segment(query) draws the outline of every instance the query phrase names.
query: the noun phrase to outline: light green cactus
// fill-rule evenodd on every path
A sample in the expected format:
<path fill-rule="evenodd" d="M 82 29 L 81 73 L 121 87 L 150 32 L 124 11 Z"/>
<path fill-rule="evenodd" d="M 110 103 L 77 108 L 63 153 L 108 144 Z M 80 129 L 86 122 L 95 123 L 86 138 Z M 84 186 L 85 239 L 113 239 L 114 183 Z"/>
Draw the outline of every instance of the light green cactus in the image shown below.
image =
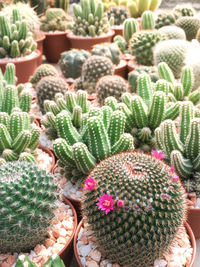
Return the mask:
<path fill-rule="evenodd" d="M 153 14 L 153 12 L 151 11 L 146 11 L 142 14 L 141 21 L 141 29 L 146 30 L 151 29 L 152 31 L 155 27 L 155 20 Z"/>

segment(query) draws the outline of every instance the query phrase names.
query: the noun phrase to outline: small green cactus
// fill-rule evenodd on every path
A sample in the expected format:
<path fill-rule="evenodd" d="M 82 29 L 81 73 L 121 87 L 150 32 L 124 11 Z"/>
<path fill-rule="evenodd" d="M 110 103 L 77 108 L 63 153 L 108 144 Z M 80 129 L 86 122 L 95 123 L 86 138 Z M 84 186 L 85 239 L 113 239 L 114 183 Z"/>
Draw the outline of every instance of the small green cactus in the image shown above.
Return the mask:
<path fill-rule="evenodd" d="M 87 59 L 91 55 L 88 51 L 84 50 L 81 50 L 73 49 L 62 53 L 60 58 L 59 63 L 58 63 L 64 77 L 67 78 L 71 78 L 75 79 L 81 76 L 81 74 L 82 66 Z"/>
<path fill-rule="evenodd" d="M 61 8 L 67 13 L 68 12 L 69 4 L 70 1 L 68 0 L 54 0 L 53 7 L 57 8 Z"/>
<path fill-rule="evenodd" d="M 62 261 L 60 257 L 55 254 L 53 254 L 53 255 L 49 257 L 49 259 L 41 266 L 44 267 L 65 267 L 64 262 Z M 37 267 L 37 265 L 31 261 L 28 257 L 22 254 L 22 255 L 19 256 L 16 262 L 16 267 Z"/>
<path fill-rule="evenodd" d="M 57 72 L 56 68 L 49 64 L 43 64 L 39 66 L 35 71 L 33 75 L 33 76 L 30 77 L 29 81 L 33 84 L 37 84 L 43 77 L 50 76 L 58 76 L 58 72 Z"/>
<path fill-rule="evenodd" d="M 170 172 L 170 167 L 160 160 L 152 156 L 137 152 L 128 152 L 112 156 L 100 162 L 89 174 L 88 178 L 85 182 L 86 186 L 84 191 L 83 208 L 83 214 L 86 222 L 93 233 L 97 242 L 99 250 L 108 259 L 122 266 L 132 267 L 133 266 L 153 266 L 155 260 L 161 257 L 170 247 L 173 243 L 178 232 L 183 225 L 186 218 L 186 214 L 187 206 L 185 198 L 185 192 L 180 181 L 176 181 L 176 176 Z"/>
<path fill-rule="evenodd" d="M 151 11 L 146 11 L 142 14 L 141 21 L 141 29 L 144 30 L 153 30 L 155 27 L 155 20 L 153 14 L 153 12 Z"/>
<path fill-rule="evenodd" d="M 1 214 L 2 222 L 0 226 L 0 231 L 1 253 L 16 252 L 26 252 L 34 248 L 38 244 L 42 243 L 46 238 L 47 232 L 50 230 L 55 214 L 54 214 L 56 207 L 55 201 L 59 199 L 59 194 L 58 187 L 53 176 L 49 175 L 48 176 L 44 170 L 38 170 L 37 166 L 33 163 L 15 161 L 17 162 L 11 162 L 1 165 L 0 172 L 0 193 L 4 196 L 1 201 Z M 12 239 L 14 235 L 16 239 Z M 16 210 L 18 211 L 16 215 Z"/>
<path fill-rule="evenodd" d="M 191 17 L 195 16 L 195 11 L 192 7 L 191 5 L 186 5 L 182 4 L 184 5 L 177 5 L 173 10 L 173 14 L 175 15 L 176 19 L 181 18 L 179 17 L 191 16 Z"/>
<path fill-rule="evenodd" d="M 162 11 L 164 12 L 159 12 L 157 16 L 157 18 L 155 22 L 155 28 L 158 29 L 159 29 L 165 26 L 171 25 L 175 23 L 175 18 L 174 14 L 172 14 L 168 12 Z"/>
<path fill-rule="evenodd" d="M 197 17 L 191 17 L 187 16 L 189 17 L 182 17 L 177 20 L 176 19 L 175 25 L 181 28 L 185 31 L 186 37 L 187 40 L 190 41 L 193 39 L 195 39 L 198 29 L 199 31 L 200 25 L 200 19 Z"/>
<path fill-rule="evenodd" d="M 114 19 L 114 25 L 122 25 L 126 19 L 130 16 L 129 13 L 129 9 L 124 6 L 114 6 L 110 7 L 107 11 L 107 15 L 109 20 L 110 20 L 112 16 Z"/>
<path fill-rule="evenodd" d="M 165 26 L 161 28 L 158 31 L 161 33 L 166 35 L 168 39 L 177 39 L 186 40 L 186 36 L 184 30 L 179 27 L 175 26 Z"/>

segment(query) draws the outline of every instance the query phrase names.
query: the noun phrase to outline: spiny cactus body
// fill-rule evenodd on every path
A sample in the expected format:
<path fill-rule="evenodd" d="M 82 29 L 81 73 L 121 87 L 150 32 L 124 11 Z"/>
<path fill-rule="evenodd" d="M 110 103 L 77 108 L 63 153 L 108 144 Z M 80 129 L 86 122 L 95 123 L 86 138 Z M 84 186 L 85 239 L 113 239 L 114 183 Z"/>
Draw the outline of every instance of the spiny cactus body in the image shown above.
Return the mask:
<path fill-rule="evenodd" d="M 122 6 L 113 6 L 112 8 L 111 6 L 107 12 L 108 18 L 109 20 L 112 16 L 114 19 L 114 25 L 122 25 L 127 18 L 129 17 L 129 11 L 126 7 Z"/>
<path fill-rule="evenodd" d="M 56 68 L 49 64 L 43 64 L 39 66 L 35 71 L 33 75 L 34 76 L 31 76 L 29 81 L 33 84 L 37 84 L 43 77 L 50 76 L 58 76 L 58 72 L 57 72 Z"/>
<path fill-rule="evenodd" d="M 182 17 L 177 20 L 176 21 L 175 25 L 183 29 L 185 32 L 187 40 L 190 41 L 193 39 L 195 39 L 197 32 L 200 27 L 200 19 L 197 17 L 191 17 L 187 16 L 189 17 Z"/>
<path fill-rule="evenodd" d="M 141 21 L 141 29 L 146 30 L 153 30 L 155 27 L 155 20 L 153 14 L 153 12 L 151 11 L 146 11 L 142 14 Z"/>
<path fill-rule="evenodd" d="M 114 43 L 104 43 L 102 44 L 98 44 L 93 46 L 92 53 L 92 55 L 96 55 L 108 57 L 112 62 L 113 64 L 118 65 L 120 61 L 121 52 L 120 51 L 119 47 Z"/>
<path fill-rule="evenodd" d="M 159 13 L 155 22 L 155 28 L 158 29 L 159 29 L 165 26 L 174 24 L 175 22 L 175 16 L 172 14 L 168 12 L 162 11 L 164 12 L 161 12 Z"/>
<path fill-rule="evenodd" d="M 191 5 L 186 5 L 182 4 L 184 5 L 177 5 L 173 10 L 174 16 L 175 14 L 176 19 L 181 17 L 185 17 L 186 15 L 186 17 L 191 16 L 191 17 L 195 15 L 195 11 L 192 7 Z"/>
<path fill-rule="evenodd" d="M 184 30 L 179 27 L 175 26 L 165 26 L 161 28 L 158 31 L 161 33 L 166 35 L 167 37 L 167 39 L 177 39 L 186 40 L 186 36 Z"/>

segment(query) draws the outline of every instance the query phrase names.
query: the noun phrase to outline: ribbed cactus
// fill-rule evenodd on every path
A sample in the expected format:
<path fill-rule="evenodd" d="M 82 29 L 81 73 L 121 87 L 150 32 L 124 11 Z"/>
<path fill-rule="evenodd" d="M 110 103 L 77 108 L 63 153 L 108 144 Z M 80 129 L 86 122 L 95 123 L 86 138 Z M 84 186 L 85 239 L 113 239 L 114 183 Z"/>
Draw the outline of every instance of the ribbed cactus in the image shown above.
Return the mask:
<path fill-rule="evenodd" d="M 170 167 L 160 160 L 152 156 L 137 152 L 128 152 L 112 156 L 100 162 L 89 174 L 89 178 L 85 181 L 86 187 L 84 191 L 83 208 L 83 213 L 85 220 L 92 231 L 101 253 L 108 259 L 122 266 L 132 267 L 133 266 L 153 266 L 156 259 L 161 258 L 164 253 L 168 250 L 173 243 L 178 232 L 183 225 L 186 218 L 186 211 L 187 207 L 185 197 L 185 191 L 182 186 L 180 181 L 175 179 L 175 174 L 170 173 Z M 94 184 L 94 186 L 90 186 L 89 182 Z"/>
<path fill-rule="evenodd" d="M 112 8 L 111 6 L 107 12 L 108 19 L 110 19 L 112 16 L 114 19 L 114 25 L 122 25 L 126 19 L 130 16 L 129 13 L 129 9 L 124 6 L 112 6 Z"/>
<path fill-rule="evenodd" d="M 71 78 L 75 79 L 81 76 L 81 74 L 82 66 L 87 59 L 91 54 L 87 51 L 85 50 L 81 50 L 73 49 L 62 53 L 58 64 L 61 69 L 62 73 L 65 78 Z"/>
<path fill-rule="evenodd" d="M 33 76 L 30 77 L 29 81 L 33 84 L 37 84 L 43 77 L 50 76 L 58 76 L 58 73 L 55 67 L 49 64 L 43 64 L 39 66 L 35 71 L 33 75 Z"/>
<path fill-rule="evenodd" d="M 31 161 L 35 161 L 34 157 L 30 154 L 38 147 L 40 139 L 40 128 L 35 125 L 36 124 L 32 124 L 29 116 L 26 112 L 22 112 L 20 109 L 12 112 L 10 116 L 5 112 L 0 112 L 0 156 L 7 161 L 24 160 Z M 29 152 L 25 154 L 22 152 Z"/>
<path fill-rule="evenodd" d="M 121 52 L 117 44 L 113 43 L 104 43 L 102 44 L 98 44 L 93 46 L 92 53 L 92 55 L 96 55 L 108 57 L 112 62 L 113 64 L 118 65 L 120 63 L 121 53 Z"/>
<path fill-rule="evenodd" d="M 149 30 L 149 29 L 153 30 L 155 27 L 155 20 L 153 14 L 153 12 L 151 11 L 146 11 L 142 14 L 141 21 L 141 28 L 144 30 Z"/>
<path fill-rule="evenodd" d="M 13 13 L 13 17 L 12 22 L 11 24 L 5 15 L 0 15 L 1 32 L 0 33 L 0 58 L 15 58 L 22 57 L 26 56 L 30 54 L 35 50 L 37 45 L 35 41 L 34 41 L 32 37 L 32 33 L 28 30 L 26 21 L 21 19 L 21 17 L 18 10 L 14 8 Z"/>
<path fill-rule="evenodd" d="M 160 150 L 167 155 L 167 159 L 170 160 L 171 165 L 174 166 L 176 171 L 183 180 L 187 186 L 186 190 L 190 190 L 189 189 L 189 184 L 194 184 L 194 187 L 190 188 L 191 191 L 196 191 L 198 197 L 200 194 L 198 182 L 196 183 L 195 176 L 200 170 L 200 160 L 199 153 L 200 145 L 199 147 L 200 129 L 200 119 L 195 117 L 195 108 L 190 101 L 186 101 L 181 103 L 180 110 L 180 119 L 178 125 L 178 132 L 175 123 L 171 120 L 167 120 L 162 123 L 159 128 L 156 129 L 156 138 L 157 144 Z"/>
<path fill-rule="evenodd" d="M 55 217 L 54 213 L 56 206 L 55 201 L 59 199 L 59 194 L 58 187 L 53 176 L 47 175 L 44 170 L 38 170 L 37 166 L 33 163 L 23 162 L 16 161 L 18 162 L 11 162 L 1 165 L 0 172 L 0 195 L 2 196 L 0 205 L 1 209 L 1 215 L 2 221 L 0 227 L 0 231 L 1 253 L 16 252 L 26 252 L 34 248 L 38 244 L 42 243 L 46 238 L 47 233 L 50 228 Z"/>
<path fill-rule="evenodd" d="M 126 116 L 126 131 L 132 134 L 135 142 L 135 146 L 139 148 L 144 151 L 151 151 L 156 146 L 154 132 L 157 127 L 161 124 L 161 122 L 169 118 L 174 120 L 179 114 L 179 102 L 175 103 L 168 107 L 168 102 L 167 104 L 169 90 L 170 86 L 168 82 L 164 80 L 158 80 L 153 87 L 150 76 L 147 74 L 140 74 L 138 78 L 136 95 L 132 95 L 129 93 L 124 93 L 121 98 L 122 98 L 122 103 L 117 103 L 117 99 L 114 104 L 113 99 L 105 99 L 105 105 L 109 106 L 115 110 L 121 110 Z"/>
<path fill-rule="evenodd" d="M 81 5 L 75 4 L 73 4 L 74 23 L 70 26 L 71 29 L 74 35 L 81 36 L 99 36 L 110 31 L 110 26 L 106 12 L 105 14 L 103 8 L 103 4 L 101 1 L 89 0 L 81 0 Z"/>
<path fill-rule="evenodd" d="M 68 12 L 69 4 L 70 1 L 68 0 L 54 0 L 53 3 L 53 7 L 57 8 L 61 8 L 66 12 Z"/>

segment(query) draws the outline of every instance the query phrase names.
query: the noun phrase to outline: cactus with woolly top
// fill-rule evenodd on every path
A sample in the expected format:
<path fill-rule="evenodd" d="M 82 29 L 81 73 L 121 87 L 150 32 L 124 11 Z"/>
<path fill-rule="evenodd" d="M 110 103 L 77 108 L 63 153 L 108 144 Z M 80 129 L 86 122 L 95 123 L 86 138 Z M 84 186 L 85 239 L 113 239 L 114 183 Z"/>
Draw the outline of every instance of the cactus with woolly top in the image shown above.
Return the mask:
<path fill-rule="evenodd" d="M 55 67 L 49 64 L 43 64 L 39 66 L 35 71 L 33 75 L 33 76 L 30 77 L 29 82 L 33 84 L 37 84 L 43 77 L 50 76 L 58 76 L 58 73 Z"/>
<path fill-rule="evenodd" d="M 51 5 L 52 7 L 57 8 L 61 8 L 67 13 L 69 8 L 69 4 L 70 0 L 53 0 L 53 3 Z"/>
<path fill-rule="evenodd" d="M 136 92 L 137 88 L 137 80 L 140 74 L 145 74 L 145 73 L 149 75 L 151 79 L 151 80 L 154 84 L 159 78 L 158 74 L 158 70 L 157 67 L 139 66 L 141 67 L 136 67 L 133 71 L 129 72 L 128 77 L 129 88 L 130 88 L 132 92 Z"/>
<path fill-rule="evenodd" d="M 58 63 L 64 77 L 67 78 L 71 78 L 75 79 L 81 76 L 81 74 L 82 66 L 85 62 L 91 55 L 88 51 L 84 50 L 73 49 L 62 53 L 60 58 L 59 63 Z"/>
<path fill-rule="evenodd" d="M 82 83 L 84 90 L 88 90 L 86 91 L 90 94 L 95 92 L 95 88 L 96 84 L 100 78 L 106 75 L 113 75 L 114 73 L 114 65 L 111 60 L 107 57 L 103 56 L 93 55 L 94 56 L 89 57 L 83 65 L 82 68 L 82 73 L 81 75 L 82 79 Z"/>
<path fill-rule="evenodd" d="M 187 16 L 189 17 L 182 17 L 177 20 L 176 19 L 175 25 L 181 28 L 185 31 L 186 37 L 187 40 L 190 41 L 193 39 L 195 39 L 198 29 L 199 31 L 200 25 L 200 19 L 197 17 L 191 17 Z"/>
<path fill-rule="evenodd" d="M 112 16 L 114 18 L 114 22 L 113 24 L 117 26 L 118 26 L 122 25 L 127 18 L 129 18 L 129 12 L 128 8 L 127 8 L 124 6 L 113 6 L 109 8 L 106 13 L 107 13 L 108 18 L 109 20 Z"/>
<path fill-rule="evenodd" d="M 139 65 L 152 66 L 153 64 L 153 50 L 156 45 L 157 44 L 166 39 L 165 35 L 155 30 L 145 30 L 137 32 L 136 32 L 129 41 L 129 51 L 131 55 L 135 56 L 136 63 Z"/>
<path fill-rule="evenodd" d="M 174 121 L 168 120 L 164 121 L 156 131 L 156 138 L 157 144 L 160 150 L 167 155 L 167 160 L 169 160 L 172 166 L 174 166 L 177 173 L 182 178 L 186 188 L 188 192 L 196 192 L 197 196 L 200 197 L 199 182 L 200 160 L 199 153 L 200 145 L 199 147 L 200 122 L 200 118 L 195 118 L 195 107 L 190 101 L 186 101 L 181 104 L 180 111 L 180 119 L 178 123 L 178 129 L 176 126 Z"/>
<path fill-rule="evenodd" d="M 109 75 L 101 78 L 96 85 L 96 89 L 95 87 L 97 99 L 98 102 L 101 106 L 104 105 L 104 100 L 109 96 L 113 96 L 118 100 L 122 99 L 121 98 L 121 95 L 127 91 L 128 87 L 126 81 L 121 77 L 117 75 Z"/>
<path fill-rule="evenodd" d="M 41 266 L 44 267 L 65 267 L 64 263 L 60 257 L 59 255 L 54 254 L 49 257 L 49 259 Z M 16 267 L 37 267 L 37 265 L 31 261 L 28 257 L 22 254 L 22 255 L 19 256 L 16 262 Z"/>
<path fill-rule="evenodd" d="M 166 40 L 164 41 L 159 43 L 155 46 L 154 53 L 154 61 L 155 65 L 157 65 L 162 62 L 165 62 L 169 66 L 173 73 L 175 77 L 175 78 L 179 78 L 181 74 L 182 69 L 185 65 L 186 60 L 190 50 L 192 49 L 192 46 L 190 42 L 183 40 Z"/>
<path fill-rule="evenodd" d="M 35 162 L 34 153 L 35 149 L 38 147 L 40 140 L 40 135 L 41 129 L 34 124 L 31 124 L 31 119 L 26 112 L 22 112 L 19 108 L 15 108 L 9 116 L 6 112 L 0 112 L 0 156 L 7 161 L 24 160 L 31 161 Z"/>
<path fill-rule="evenodd" d="M 41 24 L 40 29 L 45 32 L 54 31 L 58 31 L 65 32 L 68 28 L 68 26 L 72 19 L 69 15 L 67 15 L 63 9 L 59 8 L 48 8 L 46 12 L 44 17 L 41 18 Z"/>
<path fill-rule="evenodd" d="M 175 16 L 177 20 L 178 18 L 188 16 L 186 17 L 190 16 L 193 17 L 191 16 L 195 16 L 195 11 L 192 7 L 191 5 L 187 5 L 181 4 L 183 5 L 178 5 L 173 9 L 173 13 Z"/>
<path fill-rule="evenodd" d="M 150 76 L 147 74 L 141 74 L 138 76 L 137 93 L 138 94 L 132 95 L 129 93 L 124 93 L 121 98 L 122 98 L 122 102 L 119 104 L 115 98 L 112 99 L 108 98 L 105 101 L 105 105 L 109 106 L 114 110 L 121 110 L 125 115 L 127 119 L 126 122 L 126 131 L 134 136 L 135 147 L 147 152 L 151 151 L 151 150 L 156 148 L 155 137 L 155 130 L 161 123 L 163 121 L 167 119 L 174 119 L 178 117 L 179 113 L 179 109 L 180 103 L 178 102 L 174 103 L 168 107 L 168 97 L 170 89 L 170 83 L 164 80 L 158 80 L 153 87 Z"/>
<path fill-rule="evenodd" d="M 110 29 L 110 23 L 109 21 L 106 12 L 105 14 L 103 8 L 103 4 L 101 1 L 89 0 L 81 0 L 81 5 L 75 4 L 72 5 L 73 9 L 74 20 L 73 24 L 70 24 L 69 26 L 74 35 L 79 36 L 92 36 L 90 37 L 99 36 L 108 33 Z"/>
<path fill-rule="evenodd" d="M 159 29 L 158 31 L 161 33 L 166 35 L 167 37 L 167 39 L 177 39 L 186 40 L 186 36 L 184 30 L 179 27 L 175 26 L 171 25 L 173 26 L 165 26 Z"/>
<path fill-rule="evenodd" d="M 144 30 L 153 30 L 155 27 L 155 21 L 154 16 L 152 11 L 146 11 L 142 14 L 141 21 L 141 29 Z"/>
<path fill-rule="evenodd" d="M 180 181 L 175 179 L 175 174 L 170 174 L 170 167 L 160 160 L 151 155 L 147 155 L 139 152 L 128 152 L 112 156 L 102 161 L 89 173 L 89 177 L 85 182 L 84 196 L 82 205 L 83 214 L 88 227 L 92 231 L 100 251 L 107 259 L 120 265 L 129 267 L 136 266 L 153 266 L 156 259 L 161 257 L 172 246 L 177 234 L 184 224 L 186 218 L 187 208 L 185 197 L 185 191 Z"/>
<path fill-rule="evenodd" d="M 158 29 L 163 27 L 166 26 L 174 24 L 176 19 L 175 18 L 174 14 L 170 13 L 171 12 L 161 11 L 163 12 L 159 12 L 156 19 L 155 24 L 155 28 Z"/>
<path fill-rule="evenodd" d="M 49 175 L 48 176 L 44 170 L 38 170 L 38 167 L 33 163 L 15 161 L 17 162 L 10 162 L 1 165 L 0 172 L 0 193 L 5 196 L 1 200 L 1 214 L 2 220 L 0 228 L 1 253 L 16 252 L 26 252 L 34 248 L 38 244 L 42 243 L 46 239 L 47 233 L 50 229 L 55 218 L 54 212 L 56 208 L 55 201 L 59 199 L 59 193 L 57 184 L 53 176 Z M 16 210 L 18 210 L 17 216 L 16 214 Z M 12 239 L 14 235 L 16 239 Z"/>
<path fill-rule="evenodd" d="M 14 8 L 13 13 L 12 22 L 9 22 L 8 18 L 5 15 L 1 14 L 0 17 L 1 30 L 0 35 L 0 58 L 14 58 L 23 57 L 31 54 L 36 49 L 37 45 L 35 41 L 33 40 L 32 33 L 28 30 L 26 21 L 21 19 L 21 17 L 18 10 Z"/>
<path fill-rule="evenodd" d="M 112 62 L 113 64 L 118 65 L 120 62 L 121 52 L 117 44 L 113 43 L 101 43 L 103 44 L 98 44 L 94 45 L 92 51 L 92 55 L 104 56 L 109 58 Z"/>
<path fill-rule="evenodd" d="M 44 113 L 44 101 L 45 99 L 52 100 L 54 99 L 56 93 L 64 93 L 69 90 L 69 86 L 64 79 L 61 78 L 57 76 L 46 76 L 48 77 L 44 77 L 37 83 L 36 87 L 37 97 L 38 104 L 42 113 Z"/>

